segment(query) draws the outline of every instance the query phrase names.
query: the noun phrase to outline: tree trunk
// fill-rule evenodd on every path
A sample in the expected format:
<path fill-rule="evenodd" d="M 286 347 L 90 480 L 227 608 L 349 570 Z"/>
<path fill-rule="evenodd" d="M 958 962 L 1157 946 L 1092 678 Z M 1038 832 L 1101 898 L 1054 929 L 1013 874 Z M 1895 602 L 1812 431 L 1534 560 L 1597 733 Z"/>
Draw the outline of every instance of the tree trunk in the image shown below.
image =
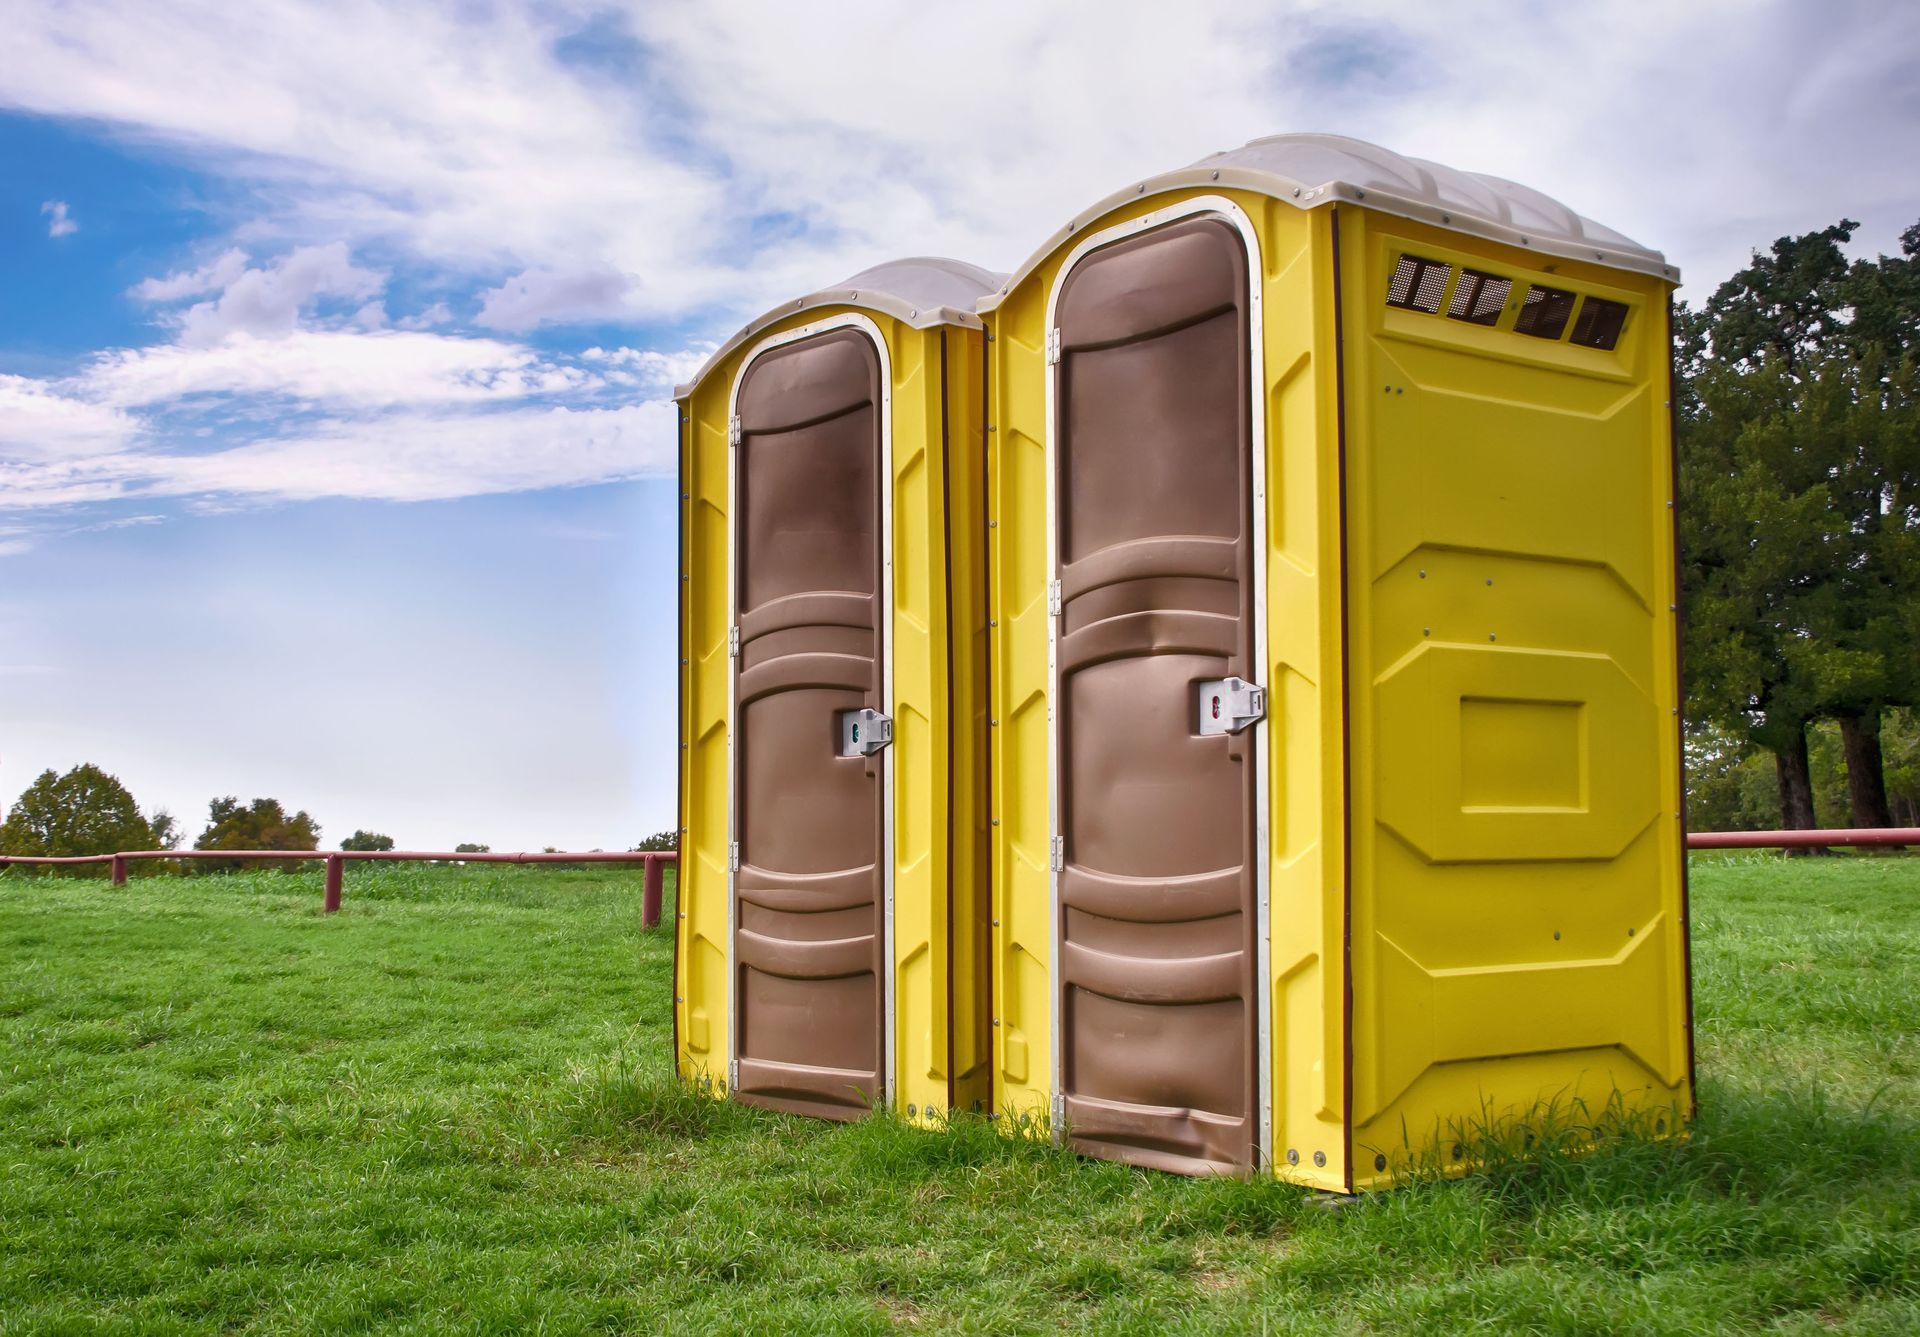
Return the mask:
<path fill-rule="evenodd" d="M 1786 746 L 1775 751 L 1781 804 L 1783 828 L 1789 830 L 1810 830 L 1816 827 L 1806 730 L 1803 725 L 1794 731 Z M 1789 855 L 1805 854 L 1814 851 L 1788 850 Z"/>
<path fill-rule="evenodd" d="M 1775 751 L 1783 828 L 1790 830 L 1812 829 L 1816 826 L 1811 780 L 1808 744 L 1804 726 L 1795 732 L 1785 746 Z"/>
<path fill-rule="evenodd" d="M 1880 710 L 1873 708 L 1854 715 L 1841 715 L 1839 719 L 1848 779 L 1851 822 L 1855 828 L 1886 827 L 1894 825 L 1885 787 L 1880 732 Z"/>

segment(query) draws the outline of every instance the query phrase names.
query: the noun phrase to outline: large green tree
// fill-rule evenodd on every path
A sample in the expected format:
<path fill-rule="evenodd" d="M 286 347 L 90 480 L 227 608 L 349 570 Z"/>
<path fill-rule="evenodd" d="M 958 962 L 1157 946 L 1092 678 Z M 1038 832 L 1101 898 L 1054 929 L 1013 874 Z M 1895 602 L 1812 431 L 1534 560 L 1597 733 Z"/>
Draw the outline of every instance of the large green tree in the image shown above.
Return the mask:
<path fill-rule="evenodd" d="M 211 800 L 208 826 L 195 842 L 195 850 L 318 850 L 320 830 L 317 824 L 304 809 L 289 816 L 278 799 L 258 798 L 244 806 L 233 796 Z M 203 861 L 203 866 L 215 870 L 233 870 L 242 868 L 274 866 L 289 870 L 299 866 L 292 862 L 235 860 Z"/>
<path fill-rule="evenodd" d="M 1831 713 L 1841 727 L 1852 823 L 1859 826 L 1892 825 L 1882 733 L 1887 708 L 1920 704 L 1920 392 L 1920 223 L 1903 233 L 1901 255 L 1856 261 L 1840 289 L 1850 318 L 1841 336 L 1850 370 L 1851 421 L 1845 450 L 1835 462 L 1835 491 L 1848 520 L 1847 558 L 1840 582 L 1841 598 L 1831 630 L 1836 647 L 1854 654 L 1857 672 L 1830 692 Z"/>
<path fill-rule="evenodd" d="M 1816 824 L 1806 728 L 1815 718 L 1834 717 L 1842 724 L 1855 823 L 1882 826 L 1889 820 L 1877 740 L 1882 710 L 1917 699 L 1914 652 L 1916 493 L 1905 475 L 1904 455 L 1911 432 L 1912 310 L 1905 297 L 1912 256 L 1871 266 L 1851 266 L 1841 250 L 1856 226 L 1846 221 L 1819 232 L 1781 240 L 1715 291 L 1701 310 L 1679 310 L 1681 499 L 1688 602 L 1689 711 L 1694 719 L 1740 733 L 1774 753 L 1783 825 L 1800 829 Z"/>
<path fill-rule="evenodd" d="M 175 841 L 173 818 L 162 810 L 144 816 L 131 794 L 119 779 L 93 764 L 81 764 L 62 775 L 51 769 L 42 772 L 12 806 L 0 828 L 0 854 L 64 857 L 105 854 L 127 851 L 172 848 Z"/>

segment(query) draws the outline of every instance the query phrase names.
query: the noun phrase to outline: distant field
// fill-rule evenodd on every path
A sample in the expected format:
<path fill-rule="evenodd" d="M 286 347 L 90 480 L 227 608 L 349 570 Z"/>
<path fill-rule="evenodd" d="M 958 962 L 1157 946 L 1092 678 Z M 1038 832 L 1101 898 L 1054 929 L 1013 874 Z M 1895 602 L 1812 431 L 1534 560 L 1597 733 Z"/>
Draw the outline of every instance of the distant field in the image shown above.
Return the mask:
<path fill-rule="evenodd" d="M 1382 1194 L 1333 1213 L 1286 1186 L 1156 1176 L 1002 1139 L 976 1120 L 937 1136 L 882 1120 L 837 1127 L 702 1101 L 667 1081 L 670 938 L 638 929 L 640 872 L 401 867 L 351 870 L 343 915 L 321 917 L 319 873 L 103 883 L 0 874 L 0 1331 L 886 1331 L 898 1329 L 1149 1331 L 1920 1331 L 1920 859 L 1739 856 L 1695 863 L 1696 971 L 1703 1115 L 1690 1145 L 1617 1144 L 1591 1156 Z"/>

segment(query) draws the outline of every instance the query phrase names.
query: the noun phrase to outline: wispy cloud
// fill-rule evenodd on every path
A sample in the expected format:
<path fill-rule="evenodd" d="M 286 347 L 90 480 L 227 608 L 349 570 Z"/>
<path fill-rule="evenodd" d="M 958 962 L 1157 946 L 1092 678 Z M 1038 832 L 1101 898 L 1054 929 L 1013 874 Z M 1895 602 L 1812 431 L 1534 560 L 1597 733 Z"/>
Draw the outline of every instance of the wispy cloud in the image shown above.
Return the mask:
<path fill-rule="evenodd" d="M 300 247 L 261 262 L 235 247 L 192 267 L 143 281 L 130 294 L 155 307 L 173 339 L 144 347 L 103 350 L 70 376 L 42 379 L 0 375 L 0 511 L 44 511 L 136 499 L 186 499 L 200 507 L 327 497 L 414 501 L 619 481 L 671 469 L 672 418 L 663 393 L 705 353 L 595 347 L 580 355 L 545 353 L 512 339 L 390 327 L 368 315 L 385 300 L 387 274 L 360 263 L 343 243 Z M 127 517 L 59 531 L 68 534 L 138 523 L 150 517 Z M 9 551 L 23 551 L 46 532 L 16 533 Z M 444 320 L 444 303 L 422 314 Z"/>
<path fill-rule="evenodd" d="M 528 270 L 481 294 L 481 308 L 475 322 L 484 327 L 523 332 L 552 321 L 617 318 L 627 310 L 638 283 L 634 276 L 610 268 L 564 271 L 543 268 Z"/>
<path fill-rule="evenodd" d="M 41 213 L 49 218 L 48 236 L 55 239 L 71 235 L 79 230 L 79 224 L 71 218 L 68 205 L 65 201 L 49 200 L 42 204 Z"/>
<path fill-rule="evenodd" d="M 170 318 L 179 330 L 179 343 L 190 348 L 211 347 L 236 336 L 268 336 L 292 334 L 302 313 L 324 299 L 347 300 L 357 305 L 381 294 L 387 281 L 385 273 L 355 265 L 345 242 L 298 247 L 261 268 L 249 267 L 242 252 L 229 250 L 205 268 L 144 281 L 134 293 L 153 302 L 203 294 L 214 294 Z"/>
<path fill-rule="evenodd" d="M 572 483 L 667 468 L 672 426 L 660 396 L 744 315 L 897 254 L 942 252 L 1008 268 L 1053 227 L 1122 183 L 1270 131 L 1331 126 L 1406 152 L 1523 180 L 1672 255 L 1708 282 L 1773 235 L 1847 214 L 1866 220 L 1863 242 L 1883 245 L 1920 211 L 1920 187 L 1902 170 L 1920 112 L 1920 46 L 1902 8 L 1859 7 L 1843 24 L 1782 0 L 1681 7 L 1631 0 L 1600 24 L 1576 8 L 1301 2 L 1273 9 L 1201 5 L 1176 16 L 1144 0 L 911 9 L 828 25 L 804 7 L 669 0 L 487 5 L 264 0 L 241 14 L 208 0 L 157 8 L 122 0 L 20 6 L 0 55 L 0 104 L 116 128 L 234 186 L 223 236 L 189 261 L 132 287 L 165 336 L 151 347 L 104 349 L 64 378 L 0 378 L 0 506 L 38 507 L 125 496 L 433 496 Z M 631 347 L 554 352 L 553 326 L 647 322 L 675 333 Z M 1592 96 L 1541 99 L 1542 78 Z"/>
<path fill-rule="evenodd" d="M 1920 101 L 1916 33 L 1906 6 L 1849 6 L 1845 20 L 1788 0 L 1714 0 L 1691 6 L 1627 0 L 1600 23 L 1579 7 L 1304 0 L 1279 7 L 1192 5 L 1178 14 L 1145 0 L 909 8 L 828 24 L 809 6 L 667 0 L 475 5 L 261 0 L 240 17 L 214 0 L 155 6 L 122 0 L 16 5 L 0 60 L 0 104 L 120 126 L 248 187 L 248 229 L 289 243 L 371 242 L 476 278 L 488 326 L 513 332 L 553 321 L 671 318 L 711 309 L 722 322 L 899 253 L 946 252 L 1002 268 L 1089 201 L 1127 181 L 1274 130 L 1332 128 L 1466 168 L 1521 178 L 1709 275 L 1782 230 L 1849 213 L 1892 236 L 1915 207 L 1906 161 Z M 1542 98 L 1543 80 L 1587 95 Z"/>
<path fill-rule="evenodd" d="M 141 423 L 116 404 L 96 402 L 62 390 L 55 382 L 0 373 L 0 469 L 9 461 L 46 459 L 118 449 L 133 440 L 141 431 Z"/>
<path fill-rule="evenodd" d="M 176 344 L 105 352 L 69 383 L 74 393 L 94 403 L 119 407 L 177 406 L 200 397 L 217 396 L 271 403 L 284 410 L 289 404 L 364 410 L 413 405 L 497 402 L 537 395 L 564 395 L 588 388 L 592 378 L 581 368 L 547 359 L 522 345 L 491 339 L 409 331 L 333 330 L 299 330 L 275 339 L 240 334 L 211 347 Z"/>
<path fill-rule="evenodd" d="M 125 452 L 33 464 L 0 464 L 0 507 L 27 510 L 109 502 L 185 498 L 214 504 L 238 500 L 293 501 L 332 498 L 410 502 L 607 483 L 670 473 L 673 466 L 673 406 L 663 400 L 612 408 L 524 408 L 485 413 L 398 412 L 367 421 L 336 421 L 203 453 Z"/>

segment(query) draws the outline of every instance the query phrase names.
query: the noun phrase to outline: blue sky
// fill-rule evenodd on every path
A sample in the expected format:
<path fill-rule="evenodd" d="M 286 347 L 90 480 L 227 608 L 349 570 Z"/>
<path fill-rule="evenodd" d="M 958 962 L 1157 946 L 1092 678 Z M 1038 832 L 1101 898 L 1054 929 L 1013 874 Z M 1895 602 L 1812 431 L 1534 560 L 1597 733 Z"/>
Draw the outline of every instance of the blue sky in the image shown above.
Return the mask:
<path fill-rule="evenodd" d="M 463 2 L 458 4 L 21 0 L 0 50 L 0 802 L 45 768 L 98 761 L 197 833 L 211 797 L 271 795 L 315 813 L 329 845 L 361 826 L 422 848 L 475 839 L 499 848 L 620 847 L 673 822 L 674 558 L 670 385 L 753 312 L 900 254 L 949 254 L 1004 270 L 1075 210 L 1125 182 L 1277 130 L 1331 130 L 1534 186 L 1677 260 L 1696 298 L 1772 237 L 1855 217 L 1860 251 L 1886 250 L 1920 211 L 1911 147 L 1920 124 L 1920 29 L 1902 4 L 1619 4 L 1599 23 L 1587 7 L 1502 4 L 1097 5 L 918 7 Z"/>

